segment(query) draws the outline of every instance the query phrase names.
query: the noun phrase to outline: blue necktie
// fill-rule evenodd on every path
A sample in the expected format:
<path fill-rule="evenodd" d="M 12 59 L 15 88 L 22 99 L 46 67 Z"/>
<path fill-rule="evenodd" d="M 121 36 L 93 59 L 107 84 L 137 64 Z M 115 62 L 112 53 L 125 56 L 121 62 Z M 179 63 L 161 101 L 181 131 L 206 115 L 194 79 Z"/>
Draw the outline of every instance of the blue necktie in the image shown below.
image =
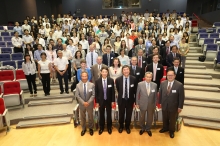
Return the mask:
<path fill-rule="evenodd" d="M 91 52 L 91 64 L 93 67 L 93 52 Z"/>
<path fill-rule="evenodd" d="M 104 79 L 104 100 L 107 100 L 107 92 L 106 83 Z"/>
<path fill-rule="evenodd" d="M 84 95 L 86 101 L 86 84 L 84 84 Z"/>
<path fill-rule="evenodd" d="M 125 78 L 125 96 L 124 97 L 126 101 L 128 98 L 127 83 L 127 78 Z"/>

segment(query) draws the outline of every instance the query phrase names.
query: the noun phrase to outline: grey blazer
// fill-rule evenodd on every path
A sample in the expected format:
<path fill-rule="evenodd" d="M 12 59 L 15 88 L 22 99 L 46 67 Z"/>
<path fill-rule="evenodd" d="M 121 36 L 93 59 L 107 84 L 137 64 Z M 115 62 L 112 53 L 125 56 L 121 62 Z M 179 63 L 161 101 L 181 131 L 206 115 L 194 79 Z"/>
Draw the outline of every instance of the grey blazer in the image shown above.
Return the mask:
<path fill-rule="evenodd" d="M 94 90 L 94 86 L 95 87 L 93 83 L 89 82 L 87 82 L 87 86 L 86 89 L 87 87 L 86 99 L 84 96 L 84 90 L 83 86 L 84 86 L 82 81 L 81 81 L 77 84 L 76 88 L 76 92 L 75 95 L 79 102 L 79 106 L 82 110 L 83 109 L 85 108 L 83 104 L 84 102 L 88 102 L 89 104 L 90 105 L 86 108 L 93 108 L 94 106 L 95 88 Z"/>
<path fill-rule="evenodd" d="M 146 47 L 143 43 L 140 48 L 140 45 L 138 45 L 140 44 L 136 45 L 134 51 L 136 57 L 138 54 L 138 50 L 141 49 L 142 49 L 144 53 L 146 48 Z"/>
<path fill-rule="evenodd" d="M 139 83 L 138 84 L 136 96 L 136 104 L 139 105 L 140 110 L 154 110 L 156 108 L 157 92 L 157 84 L 156 84 L 152 82 L 150 82 L 150 92 L 149 97 L 147 93 L 146 81 L 143 81 Z"/>
<path fill-rule="evenodd" d="M 167 110 L 171 112 L 177 111 L 179 109 L 177 108 L 183 109 L 184 100 L 185 96 L 183 84 L 176 80 L 175 79 L 169 94 L 168 96 L 167 94 L 168 82 L 166 79 L 165 81 L 161 83 L 160 87 L 159 96 L 160 94 L 159 101 L 159 102 L 162 106 L 162 110 Z"/>
<path fill-rule="evenodd" d="M 91 69 L 92 77 L 92 81 L 95 85 L 95 81 L 100 77 L 100 70 L 98 68 L 98 64 L 94 64 L 96 65 L 93 65 Z M 105 66 L 106 67 L 108 68 L 109 67 L 104 64 L 103 65 L 102 63 L 101 68 Z"/>

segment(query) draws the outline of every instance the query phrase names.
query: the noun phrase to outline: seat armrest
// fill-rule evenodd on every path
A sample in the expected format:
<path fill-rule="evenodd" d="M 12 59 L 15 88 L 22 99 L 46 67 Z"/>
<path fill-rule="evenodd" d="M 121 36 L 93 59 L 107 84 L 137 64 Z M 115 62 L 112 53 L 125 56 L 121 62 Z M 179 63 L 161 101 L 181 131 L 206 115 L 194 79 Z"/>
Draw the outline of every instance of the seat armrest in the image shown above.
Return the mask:
<path fill-rule="evenodd" d="M 20 95 L 24 94 L 23 93 L 23 90 L 21 90 Z"/>
<path fill-rule="evenodd" d="M 0 96 L 1 99 L 3 97 L 3 93 L 1 93 Z"/>
<path fill-rule="evenodd" d="M 4 111 L 3 116 L 7 116 L 5 115 L 8 114 L 8 109 L 4 109 L 6 110 Z"/>

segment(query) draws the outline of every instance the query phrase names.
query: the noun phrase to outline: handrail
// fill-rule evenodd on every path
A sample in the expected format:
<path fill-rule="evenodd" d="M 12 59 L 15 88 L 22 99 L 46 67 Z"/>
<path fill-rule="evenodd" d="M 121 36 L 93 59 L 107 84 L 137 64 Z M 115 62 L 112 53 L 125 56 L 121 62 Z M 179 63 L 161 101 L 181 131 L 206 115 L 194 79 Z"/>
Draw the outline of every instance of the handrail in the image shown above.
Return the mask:
<path fill-rule="evenodd" d="M 193 14 L 199 21 L 200 19 L 194 12 Z"/>

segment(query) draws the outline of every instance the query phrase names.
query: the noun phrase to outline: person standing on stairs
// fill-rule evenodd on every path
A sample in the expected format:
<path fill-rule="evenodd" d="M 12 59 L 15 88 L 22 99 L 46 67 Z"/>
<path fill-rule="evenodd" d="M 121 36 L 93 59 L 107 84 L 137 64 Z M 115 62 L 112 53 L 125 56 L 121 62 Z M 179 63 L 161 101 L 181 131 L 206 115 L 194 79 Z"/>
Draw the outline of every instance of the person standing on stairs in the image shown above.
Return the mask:
<path fill-rule="evenodd" d="M 189 46 L 187 42 L 186 44 L 186 39 L 184 36 L 179 44 L 179 48 L 178 52 L 181 56 L 181 65 L 184 69 L 185 67 L 186 57 L 189 51 Z"/>
<path fill-rule="evenodd" d="M 178 57 L 181 61 L 181 56 L 178 52 L 178 47 L 175 45 L 174 44 L 171 48 L 172 53 L 171 51 L 166 57 L 167 68 L 168 67 L 174 66 L 173 65 L 173 58 L 176 57 Z"/>
<path fill-rule="evenodd" d="M 41 60 L 38 63 L 38 75 L 41 80 L 42 80 L 43 88 L 45 96 L 50 95 L 50 78 L 52 77 L 52 73 L 51 62 L 45 58 L 47 57 L 47 56 L 45 52 L 42 52 L 40 56 L 41 56 Z"/>
<path fill-rule="evenodd" d="M 176 121 L 179 112 L 180 113 L 182 111 L 184 103 L 185 96 L 183 84 L 176 80 L 175 81 L 176 74 L 175 76 L 175 71 L 171 70 L 168 70 L 167 75 L 167 80 L 161 83 L 159 93 L 159 104 L 161 104 L 163 120 L 163 128 L 158 132 L 163 133 L 169 131 L 170 137 L 170 138 L 174 138 L 174 136 Z"/>

